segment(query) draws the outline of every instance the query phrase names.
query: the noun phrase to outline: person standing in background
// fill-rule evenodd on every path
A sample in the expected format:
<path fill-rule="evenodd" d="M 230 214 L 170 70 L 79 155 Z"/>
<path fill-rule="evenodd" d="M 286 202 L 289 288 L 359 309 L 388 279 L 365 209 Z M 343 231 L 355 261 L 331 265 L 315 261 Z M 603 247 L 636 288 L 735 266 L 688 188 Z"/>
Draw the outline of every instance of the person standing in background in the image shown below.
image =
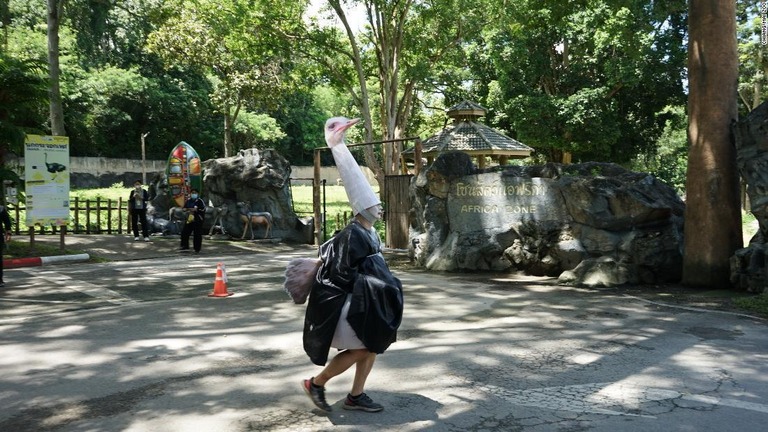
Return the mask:
<path fill-rule="evenodd" d="M 149 242 L 147 216 L 147 202 L 149 198 L 148 192 L 142 188 L 142 181 L 137 179 L 134 183 L 134 187 L 129 196 L 129 213 L 130 211 L 134 238 L 134 242 L 139 240 L 138 223 L 140 220 L 142 231 L 144 242 Z"/>
<path fill-rule="evenodd" d="M 5 205 L 0 205 L 0 252 L 0 287 L 4 287 L 5 285 L 3 277 L 3 256 L 5 248 L 6 243 L 10 242 L 11 234 L 11 230 L 12 226 L 10 218 Z"/>
<path fill-rule="evenodd" d="M 205 216 L 206 206 L 204 202 L 199 196 L 199 191 L 192 188 L 189 199 L 185 203 L 183 209 L 186 219 L 181 235 L 180 251 L 189 251 L 189 240 L 190 234 L 193 234 L 193 246 L 195 253 L 200 253 L 202 242 L 203 224 Z"/>

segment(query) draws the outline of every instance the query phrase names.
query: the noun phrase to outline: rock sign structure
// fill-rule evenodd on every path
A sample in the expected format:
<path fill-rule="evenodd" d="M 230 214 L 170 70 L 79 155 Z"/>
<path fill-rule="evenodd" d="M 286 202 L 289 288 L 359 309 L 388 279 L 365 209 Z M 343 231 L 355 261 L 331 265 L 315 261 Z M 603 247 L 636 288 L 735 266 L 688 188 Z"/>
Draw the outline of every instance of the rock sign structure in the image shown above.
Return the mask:
<path fill-rule="evenodd" d="M 737 162 L 741 177 L 747 184 L 747 192 L 751 211 L 757 220 L 759 227 L 757 232 L 750 241 L 747 247 L 739 250 L 731 257 L 731 282 L 737 288 L 759 293 L 768 292 L 768 264 L 765 257 L 768 252 L 768 101 L 759 106 L 738 123 L 734 125 L 734 133 L 737 150 Z"/>
<path fill-rule="evenodd" d="M 410 235 L 410 252 L 416 262 L 427 269 L 451 271 L 523 271 L 529 274 L 556 276 L 562 285 L 612 286 L 628 283 L 659 283 L 677 281 L 681 278 L 684 204 L 672 188 L 648 174 L 628 171 L 615 164 L 592 163 L 568 165 L 552 164 L 531 167 L 501 166 L 492 169 L 476 170 L 467 154 L 459 152 L 444 153 L 417 176 L 411 187 L 412 209 Z"/>

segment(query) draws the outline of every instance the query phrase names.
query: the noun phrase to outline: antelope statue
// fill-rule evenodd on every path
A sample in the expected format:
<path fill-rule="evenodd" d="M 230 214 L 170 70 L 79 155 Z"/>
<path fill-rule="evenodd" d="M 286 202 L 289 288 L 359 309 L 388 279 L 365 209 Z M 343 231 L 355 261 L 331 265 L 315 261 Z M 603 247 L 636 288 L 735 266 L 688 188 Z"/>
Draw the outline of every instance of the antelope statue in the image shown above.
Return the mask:
<path fill-rule="evenodd" d="M 218 227 L 222 235 L 226 235 L 224 224 L 223 220 L 228 212 L 228 205 L 225 203 L 218 207 L 210 206 L 206 208 L 206 217 L 209 213 L 213 217 L 213 221 L 209 233 L 209 238 L 211 238 L 215 229 Z"/>
<path fill-rule="evenodd" d="M 266 229 L 264 237 L 266 239 L 270 233 L 272 225 L 272 215 L 268 212 L 254 212 L 250 211 L 250 204 L 246 202 L 239 202 L 237 204 L 240 214 L 240 219 L 244 224 L 241 239 L 244 239 L 248 226 L 251 228 L 251 240 L 253 240 L 255 235 L 254 232 L 254 226 L 265 225 Z"/>

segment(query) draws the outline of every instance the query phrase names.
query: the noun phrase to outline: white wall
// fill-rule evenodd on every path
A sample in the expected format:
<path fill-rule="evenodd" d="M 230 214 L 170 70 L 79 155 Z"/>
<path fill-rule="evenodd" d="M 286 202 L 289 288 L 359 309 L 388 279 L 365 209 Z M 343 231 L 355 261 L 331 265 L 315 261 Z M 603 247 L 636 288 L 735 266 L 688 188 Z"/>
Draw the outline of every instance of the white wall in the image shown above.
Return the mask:
<path fill-rule="evenodd" d="M 102 175 L 132 173 L 142 173 L 142 160 L 120 159 L 97 157 L 70 157 L 69 168 L 71 173 L 84 173 L 91 174 L 97 177 Z M 311 184 L 315 169 L 311 166 L 292 166 L 291 178 L 294 179 L 291 184 Z M 165 171 L 167 160 L 146 160 L 146 171 L 149 182 L 153 174 Z M 321 179 L 325 179 L 328 185 L 336 185 L 340 178 L 337 167 L 321 167 Z M 373 173 L 368 167 L 361 167 L 364 175 L 372 186 L 378 185 Z M 16 163 L 23 167 L 25 158 L 9 159 L 11 166 Z"/>
<path fill-rule="evenodd" d="M 314 173 L 314 166 L 291 166 L 292 171 L 291 176 L 293 184 L 311 184 Z M 338 169 L 335 167 L 321 167 L 320 178 L 326 180 L 326 184 L 331 185 L 341 184 Z M 373 186 L 377 186 L 378 183 L 372 171 L 367 167 L 361 167 L 364 175 L 368 181 Z M 311 179 L 309 180 L 298 180 L 300 179 Z"/>
<path fill-rule="evenodd" d="M 104 174 L 118 174 L 127 172 L 138 173 L 142 173 L 142 161 L 130 159 L 118 159 L 99 157 L 70 157 L 69 164 L 70 173 L 86 173 L 98 176 Z M 146 170 L 147 174 L 165 171 L 167 161 L 163 160 L 145 160 Z M 9 161 L 12 165 L 18 163 L 19 166 L 24 166 L 24 157 L 19 158 L 9 158 Z"/>

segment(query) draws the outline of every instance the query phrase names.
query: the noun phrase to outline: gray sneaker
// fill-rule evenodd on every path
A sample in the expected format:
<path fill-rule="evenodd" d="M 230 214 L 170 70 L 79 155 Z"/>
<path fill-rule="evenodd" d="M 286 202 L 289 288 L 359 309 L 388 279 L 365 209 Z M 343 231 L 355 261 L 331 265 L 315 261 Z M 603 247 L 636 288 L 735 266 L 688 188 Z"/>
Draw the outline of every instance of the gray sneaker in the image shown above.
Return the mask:
<path fill-rule="evenodd" d="M 367 412 L 380 412 L 385 408 L 380 404 L 376 403 L 368 396 L 364 392 L 358 396 L 354 397 L 348 394 L 346 399 L 342 407 L 347 410 L 361 410 Z"/>
<path fill-rule="evenodd" d="M 326 402 L 325 395 L 325 388 L 320 386 L 316 386 L 312 384 L 312 378 L 303 380 L 302 387 L 306 393 L 312 401 L 315 406 L 324 411 L 328 412 L 332 411 L 331 406 Z"/>

